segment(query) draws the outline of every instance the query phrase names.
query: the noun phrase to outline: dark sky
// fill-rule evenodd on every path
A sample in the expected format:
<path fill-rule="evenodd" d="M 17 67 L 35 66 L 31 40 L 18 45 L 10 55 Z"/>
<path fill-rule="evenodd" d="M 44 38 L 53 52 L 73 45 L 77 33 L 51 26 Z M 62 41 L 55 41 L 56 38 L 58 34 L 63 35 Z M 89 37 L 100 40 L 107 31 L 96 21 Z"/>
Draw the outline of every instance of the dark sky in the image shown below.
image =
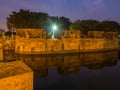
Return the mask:
<path fill-rule="evenodd" d="M 0 3 L 0 28 L 6 29 L 7 31 L 6 23 L 6 19 L 12 11 L 18 11 L 20 9 L 30 9 L 32 11 L 43 12 L 47 13 L 52 16 L 64 16 L 68 18 L 70 18 L 71 21 L 74 21 L 78 19 L 82 20 L 84 19 L 88 19 L 105 20 L 114 20 L 120 23 L 120 0 L 1 0 Z"/>

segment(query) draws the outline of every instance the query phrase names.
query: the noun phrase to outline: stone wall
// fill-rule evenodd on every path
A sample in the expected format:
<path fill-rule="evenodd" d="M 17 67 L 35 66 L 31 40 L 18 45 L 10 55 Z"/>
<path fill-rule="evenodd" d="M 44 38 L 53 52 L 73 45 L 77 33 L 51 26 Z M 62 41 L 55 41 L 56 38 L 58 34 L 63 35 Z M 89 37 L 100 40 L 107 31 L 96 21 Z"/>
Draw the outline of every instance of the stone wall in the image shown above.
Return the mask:
<path fill-rule="evenodd" d="M 4 51 L 5 50 L 15 50 L 16 53 L 35 53 L 41 53 L 45 52 L 47 53 L 54 52 L 71 51 L 77 51 L 81 52 L 86 51 L 90 51 L 110 49 L 114 49 L 119 48 L 119 42 L 117 37 L 117 33 L 115 32 L 91 31 L 88 32 L 87 38 L 81 38 L 81 32 L 78 30 L 68 30 L 60 31 L 59 36 L 60 34 L 60 39 L 46 39 L 46 35 L 47 35 L 46 31 L 42 29 L 18 29 L 16 33 L 16 38 L 10 37 L 12 38 L 5 38 L 3 34 L 2 37 L 0 40 L 0 47 L 2 47 Z"/>
<path fill-rule="evenodd" d="M 21 39 L 18 41 L 16 41 L 16 44 L 15 49 L 16 53 L 40 53 L 44 52 L 48 53 L 50 52 L 71 51 L 77 51 L 81 52 L 88 51 L 103 50 L 115 49 L 119 48 L 119 43 L 117 39 L 109 40 L 111 39 L 99 39 L 85 38 L 77 39 L 73 39 L 67 38 L 69 39 L 56 40 L 58 39 L 54 40 L 50 39 L 45 40 L 35 39 Z"/>
<path fill-rule="evenodd" d="M 70 50 L 79 50 L 80 43 L 80 39 L 73 39 L 69 38 L 67 39 L 63 39 L 61 40 L 63 44 L 63 50 L 67 51 Z"/>
<path fill-rule="evenodd" d="M 49 39 L 46 41 L 45 50 L 45 51 L 49 52 L 54 51 L 52 52 L 57 51 L 61 51 L 62 49 L 62 44 L 61 40 L 56 39 L 56 40 Z"/>
<path fill-rule="evenodd" d="M 16 61 L 16 62 L 0 63 L 0 68 L 1 66 L 0 71 L 0 90 L 33 90 L 33 74 L 32 70 L 28 68 L 25 64 L 20 61 Z"/>
<path fill-rule="evenodd" d="M 61 51 L 62 49 L 62 42 L 61 41 L 56 39 L 56 40 L 49 39 L 45 40 L 46 39 L 41 39 L 35 38 L 37 39 L 33 38 L 35 39 L 22 39 L 18 40 L 18 38 L 16 41 L 15 52 L 18 52 L 16 53 L 21 52 L 26 53 L 24 52 L 29 53 L 31 53 L 44 52 L 42 51 L 46 52 L 57 51 Z"/>
<path fill-rule="evenodd" d="M 15 50 L 15 39 L 11 38 L 6 38 L 3 42 L 3 49 L 6 50 Z"/>
<path fill-rule="evenodd" d="M 87 37 L 90 38 L 105 38 L 104 34 L 106 33 L 103 31 L 90 31 L 87 33 Z"/>
<path fill-rule="evenodd" d="M 44 46 L 45 48 L 45 44 L 46 40 L 42 39 L 36 39 L 38 38 L 34 39 L 28 39 L 24 38 L 26 39 L 22 38 L 24 39 L 18 39 L 17 37 L 15 44 L 15 52 L 36 52 L 40 51 L 38 52 L 43 51 L 45 50 Z"/>
<path fill-rule="evenodd" d="M 80 30 L 65 30 L 63 31 L 62 29 L 59 33 L 59 37 L 62 39 L 69 38 L 74 38 L 72 39 L 80 38 L 81 37 L 81 33 Z"/>
<path fill-rule="evenodd" d="M 8 38 L 7 36 L 6 38 L 4 34 L 2 34 L 2 37 L 0 39 L 0 48 L 2 48 L 4 50 L 15 50 L 15 37 L 12 36 Z"/>
<path fill-rule="evenodd" d="M 112 32 L 99 31 L 90 31 L 87 33 L 87 37 L 90 38 L 97 38 L 110 39 L 117 39 L 118 37 L 118 32 L 114 32 L 110 31 Z"/>
<path fill-rule="evenodd" d="M 45 29 L 17 29 L 16 35 L 17 37 L 26 38 L 37 38 L 46 39 L 46 37 L 47 33 L 46 33 Z"/>

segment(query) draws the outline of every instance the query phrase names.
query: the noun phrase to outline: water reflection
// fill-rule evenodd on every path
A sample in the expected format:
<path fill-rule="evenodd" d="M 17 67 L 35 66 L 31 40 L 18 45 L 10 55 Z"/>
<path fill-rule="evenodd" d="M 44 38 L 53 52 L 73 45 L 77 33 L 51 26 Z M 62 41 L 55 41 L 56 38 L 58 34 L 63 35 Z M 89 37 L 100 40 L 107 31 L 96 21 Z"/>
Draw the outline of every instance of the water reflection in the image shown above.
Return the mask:
<path fill-rule="evenodd" d="M 57 71 L 59 75 L 66 75 L 74 73 L 76 73 L 80 72 L 80 67 L 83 66 L 89 69 L 90 70 L 99 70 L 107 66 L 110 67 L 112 67 L 116 65 L 117 63 L 118 57 L 118 53 L 119 55 L 118 51 L 101 52 L 87 53 L 82 53 L 68 54 L 46 55 L 20 55 L 13 53 L 15 52 L 10 51 L 6 51 L 6 53 L 4 50 L 4 60 L 9 60 L 7 61 L 14 60 L 21 60 L 29 66 L 34 72 L 35 77 L 46 77 L 48 76 L 48 72 L 49 68 L 57 68 Z"/>

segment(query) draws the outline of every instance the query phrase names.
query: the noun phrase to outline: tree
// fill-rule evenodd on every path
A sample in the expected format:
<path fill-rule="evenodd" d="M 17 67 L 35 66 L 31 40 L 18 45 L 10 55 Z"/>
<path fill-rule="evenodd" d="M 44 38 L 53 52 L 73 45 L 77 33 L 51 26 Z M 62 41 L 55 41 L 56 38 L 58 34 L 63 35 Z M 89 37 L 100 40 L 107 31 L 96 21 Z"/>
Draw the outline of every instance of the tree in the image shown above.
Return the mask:
<path fill-rule="evenodd" d="M 17 29 L 20 28 L 18 29 L 23 28 L 44 28 L 44 27 L 46 23 L 47 18 L 48 20 L 48 14 L 40 12 L 32 12 L 28 10 L 25 10 L 21 9 L 17 12 L 15 11 L 11 12 L 13 13 L 8 16 L 10 17 L 7 17 L 7 26 L 10 31 L 12 31 L 13 29 Z"/>
<path fill-rule="evenodd" d="M 102 21 L 99 26 L 100 26 L 100 29 L 104 31 L 111 31 L 120 32 L 120 26 L 117 22 L 113 21 L 105 20 L 107 21 Z"/>
<path fill-rule="evenodd" d="M 50 15 L 47 21 L 46 28 L 49 29 L 52 27 L 52 24 L 56 24 L 58 28 L 58 30 L 65 30 L 65 29 L 69 30 L 69 27 L 71 23 L 69 19 L 70 18 L 62 17 L 64 16 L 60 17 L 56 16 L 57 17 L 53 16 L 51 17 Z"/>
<path fill-rule="evenodd" d="M 61 26 L 61 30 L 66 30 L 64 29 L 69 30 L 70 25 L 71 23 L 69 19 L 70 18 L 63 17 L 63 16 L 59 18 L 59 22 Z"/>
<path fill-rule="evenodd" d="M 53 17 L 48 15 L 48 14 L 41 12 L 31 12 L 30 10 L 26 10 L 20 9 L 18 12 L 14 11 L 8 16 L 10 17 L 7 17 L 7 26 L 10 32 L 11 31 L 12 31 L 19 28 L 19 29 L 22 28 L 22 29 L 27 28 L 44 28 L 48 30 L 48 32 L 51 28 L 51 24 L 52 24 L 56 23 L 58 26 L 59 31 L 61 29 L 69 29 L 69 27 L 71 23 L 69 19 L 70 18 L 62 17 L 64 16 L 60 17 L 57 16 L 56 18 L 55 16 Z"/>
<path fill-rule="evenodd" d="M 53 30 L 53 25 L 56 24 L 57 28 L 57 29 L 54 33 L 56 38 L 58 36 L 58 32 L 61 30 L 69 30 L 69 27 L 71 23 L 69 19 L 69 18 L 64 17 L 62 16 L 63 17 L 53 16 L 49 16 L 49 18 L 47 20 L 46 29 L 48 32 L 49 37 L 48 35 L 49 38 L 52 34 Z M 57 32 L 56 33 L 56 31 L 57 31 Z"/>
<path fill-rule="evenodd" d="M 80 30 L 83 34 L 87 34 L 88 31 L 98 30 L 99 28 L 99 21 L 95 20 L 83 20 L 79 21 L 81 20 L 77 20 L 71 24 L 70 27 L 71 30 Z"/>
<path fill-rule="evenodd" d="M 82 30 L 83 28 L 81 24 L 81 21 L 79 20 L 77 20 L 70 25 L 70 30 Z"/>

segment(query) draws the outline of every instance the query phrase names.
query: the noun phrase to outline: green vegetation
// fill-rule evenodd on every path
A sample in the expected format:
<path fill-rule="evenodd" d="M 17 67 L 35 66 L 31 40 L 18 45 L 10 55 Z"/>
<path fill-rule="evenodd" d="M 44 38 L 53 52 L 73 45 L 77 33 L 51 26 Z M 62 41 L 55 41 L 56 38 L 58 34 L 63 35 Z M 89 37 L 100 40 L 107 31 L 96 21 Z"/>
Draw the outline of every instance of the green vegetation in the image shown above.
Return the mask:
<path fill-rule="evenodd" d="M 10 31 L 14 31 L 12 30 L 17 29 L 32 28 L 39 29 L 44 28 L 49 32 L 51 32 L 51 27 L 53 23 L 54 25 L 54 23 L 58 25 L 58 29 L 61 30 L 66 30 L 64 29 L 69 30 L 69 29 L 72 30 L 79 30 L 83 33 L 85 34 L 89 31 L 112 31 L 119 32 L 120 34 L 120 27 L 119 23 L 118 23 L 115 21 L 108 21 L 110 20 L 102 21 L 101 22 L 96 20 L 77 20 L 73 22 L 70 22 L 70 19 L 62 16 L 63 17 L 54 16 L 50 16 L 46 13 L 40 12 L 33 12 L 29 10 L 26 10 L 20 9 L 18 12 L 14 11 L 8 16 L 10 17 L 7 17 L 7 26 L 9 30 Z"/>
<path fill-rule="evenodd" d="M 88 31 L 89 29 L 90 31 L 93 30 L 91 31 L 99 30 L 99 22 L 96 20 L 80 20 L 82 21 L 78 20 L 74 22 L 73 22 L 70 27 L 71 30 L 81 30 L 82 33 L 86 34 Z"/>
<path fill-rule="evenodd" d="M 85 34 L 89 31 L 108 31 L 119 32 L 120 34 L 120 26 L 117 22 L 113 21 L 105 20 L 107 21 L 102 21 L 102 22 L 95 20 L 80 20 L 82 21 L 78 20 L 74 22 L 70 25 L 70 29 L 73 30 L 77 30 L 75 29 L 80 30 L 81 30 L 81 32 Z"/>
<path fill-rule="evenodd" d="M 33 12 L 29 10 L 26 10 L 20 9 L 19 12 L 13 11 L 9 16 L 8 18 L 7 16 L 7 26 L 10 32 L 11 31 L 15 29 L 18 29 L 31 28 L 39 29 L 44 28 L 48 30 L 49 30 L 52 24 L 55 23 L 59 25 L 59 29 L 69 29 L 70 24 L 70 20 L 68 18 L 62 17 L 52 17 L 45 13 L 41 12 Z"/>

